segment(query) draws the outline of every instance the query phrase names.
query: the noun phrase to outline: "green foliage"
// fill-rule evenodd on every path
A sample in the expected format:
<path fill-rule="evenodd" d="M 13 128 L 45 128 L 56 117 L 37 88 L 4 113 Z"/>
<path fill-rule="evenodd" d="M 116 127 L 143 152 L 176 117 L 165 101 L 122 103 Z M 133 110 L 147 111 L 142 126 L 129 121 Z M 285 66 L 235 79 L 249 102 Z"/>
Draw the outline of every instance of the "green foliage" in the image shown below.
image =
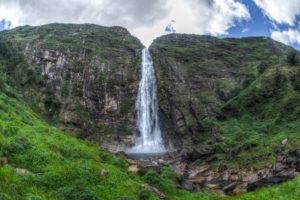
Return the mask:
<path fill-rule="evenodd" d="M 149 200 L 151 196 L 151 192 L 149 190 L 143 189 L 141 191 L 140 189 L 139 196 L 139 200 Z"/>
<path fill-rule="evenodd" d="M 260 62 L 260 63 L 257 67 L 258 74 L 260 74 L 260 75 L 264 73 L 269 67 L 269 66 L 268 62 L 264 61 Z"/>
<path fill-rule="evenodd" d="M 299 57 L 298 53 L 294 50 L 292 51 L 290 51 L 287 55 L 286 59 L 288 64 L 293 65 L 298 65 L 299 63 Z"/>

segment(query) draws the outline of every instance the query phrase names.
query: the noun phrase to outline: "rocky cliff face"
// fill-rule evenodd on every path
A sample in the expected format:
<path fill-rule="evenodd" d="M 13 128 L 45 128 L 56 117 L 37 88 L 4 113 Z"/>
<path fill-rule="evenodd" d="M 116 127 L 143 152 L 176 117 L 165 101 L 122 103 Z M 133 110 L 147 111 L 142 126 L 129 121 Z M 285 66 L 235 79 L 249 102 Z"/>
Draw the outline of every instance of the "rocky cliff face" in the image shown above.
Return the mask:
<path fill-rule="evenodd" d="M 218 130 L 207 124 L 207 122 L 219 116 L 222 107 L 230 100 L 250 85 L 260 74 L 261 66 L 267 65 L 274 65 L 281 62 L 290 48 L 269 38 L 259 37 L 236 39 L 220 39 L 208 36 L 171 34 L 156 39 L 150 48 L 155 64 L 158 82 L 158 93 L 160 110 L 165 130 L 167 134 L 175 144 L 181 144 L 187 146 L 206 143 L 218 137 Z"/>
<path fill-rule="evenodd" d="M 88 138 L 98 141 L 104 135 L 114 137 L 120 135 L 132 135 L 135 127 L 135 101 L 139 79 L 140 57 L 143 46 L 138 39 L 132 36 L 126 29 L 119 27 L 103 27 L 95 25 L 50 24 L 38 27 L 25 26 L 0 33 L 1 46 L 1 73 L 6 74 L 5 80 L 22 92 L 26 101 L 48 121 L 82 138 Z"/>

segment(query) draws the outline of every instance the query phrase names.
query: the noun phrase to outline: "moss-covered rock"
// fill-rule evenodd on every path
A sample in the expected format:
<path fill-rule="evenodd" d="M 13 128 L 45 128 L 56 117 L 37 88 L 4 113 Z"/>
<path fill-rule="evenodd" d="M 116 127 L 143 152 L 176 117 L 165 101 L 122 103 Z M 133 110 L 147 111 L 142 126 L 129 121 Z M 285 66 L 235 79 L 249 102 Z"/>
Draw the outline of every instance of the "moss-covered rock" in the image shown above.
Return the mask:
<path fill-rule="evenodd" d="M 205 122 L 213 120 L 220 115 L 222 107 L 228 102 L 250 86 L 262 74 L 267 71 L 267 67 L 286 63 L 286 56 L 292 49 L 285 45 L 265 37 L 253 37 L 237 39 L 230 38 L 220 39 L 209 36 L 205 36 L 181 34 L 171 34 L 157 38 L 150 47 L 156 69 L 158 88 L 159 105 L 164 127 L 170 138 L 177 143 L 183 143 L 184 146 L 192 146 L 216 139 L 219 134 L 217 130 Z M 278 84 L 283 87 L 281 83 L 274 80 Z M 270 86 L 272 82 L 266 84 Z M 266 78 L 265 82 L 269 82 Z"/>
<path fill-rule="evenodd" d="M 110 134 L 125 135 L 134 134 L 135 118 L 135 100 L 137 92 L 139 78 L 140 56 L 143 45 L 124 28 L 120 27 L 105 27 L 89 24 L 78 25 L 72 24 L 51 24 L 37 27 L 24 26 L 0 33 L 0 60 L 1 78 L 14 87 L 23 94 L 24 98 L 31 106 L 35 110 L 51 123 L 55 124 L 63 130 L 67 130 L 82 138 L 89 138 L 95 141 L 100 141 L 101 136 Z"/>

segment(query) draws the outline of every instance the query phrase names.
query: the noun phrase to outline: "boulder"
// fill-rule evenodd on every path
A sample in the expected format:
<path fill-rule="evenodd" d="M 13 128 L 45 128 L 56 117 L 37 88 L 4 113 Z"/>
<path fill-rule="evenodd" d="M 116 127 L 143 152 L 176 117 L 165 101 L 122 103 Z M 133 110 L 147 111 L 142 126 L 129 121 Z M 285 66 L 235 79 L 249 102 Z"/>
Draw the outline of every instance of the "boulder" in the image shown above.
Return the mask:
<path fill-rule="evenodd" d="M 237 182 L 233 182 L 223 187 L 222 190 L 226 193 L 233 191 L 237 185 Z"/>
<path fill-rule="evenodd" d="M 212 184 L 210 183 L 205 185 L 210 189 L 214 190 L 215 189 L 220 189 L 221 188 L 220 185 L 216 184 Z"/>
<path fill-rule="evenodd" d="M 282 140 L 281 144 L 284 145 L 286 145 L 288 143 L 288 139 L 286 138 L 283 140 Z"/>
<path fill-rule="evenodd" d="M 189 170 L 189 178 L 191 178 L 197 176 L 198 176 L 202 173 L 208 170 L 210 167 L 209 165 L 204 165 L 200 166 L 197 166 L 190 169 Z"/>
<path fill-rule="evenodd" d="M 192 148 L 194 149 L 184 151 L 183 155 L 185 158 L 186 159 L 192 161 L 198 160 L 198 159 L 210 156 L 211 155 L 214 153 L 214 149 L 207 145 L 204 145 L 196 148 Z"/>
<path fill-rule="evenodd" d="M 283 155 L 279 155 L 276 157 L 276 161 L 280 163 L 284 162 L 285 158 L 285 156 Z"/>
<path fill-rule="evenodd" d="M 266 178 L 264 178 L 256 182 L 252 183 L 250 183 L 247 187 L 247 191 L 253 191 L 259 188 L 271 185 L 277 184 L 283 182 L 284 182 L 293 178 L 291 175 L 292 174 L 283 174 L 279 176 L 274 176 Z"/>
<path fill-rule="evenodd" d="M 274 170 L 272 170 L 276 173 L 278 173 L 284 170 L 284 165 L 281 163 L 276 163 L 274 167 Z"/>
<path fill-rule="evenodd" d="M 188 179 L 191 183 L 196 184 L 202 185 L 208 180 L 204 177 L 199 177 L 201 176 L 197 177 L 193 177 Z"/>
<path fill-rule="evenodd" d="M 187 170 L 187 163 L 183 162 L 178 162 L 180 163 L 177 163 L 173 165 L 171 165 L 171 168 L 178 174 L 182 176 L 185 175 L 186 171 L 187 172 L 186 168 Z"/>
<path fill-rule="evenodd" d="M 131 159 L 127 158 L 129 159 L 126 159 L 127 163 L 131 165 L 136 165 L 137 163 L 135 160 Z"/>
<path fill-rule="evenodd" d="M 231 174 L 228 179 L 230 181 L 235 181 L 239 180 L 239 176 L 236 174 Z"/>
<path fill-rule="evenodd" d="M 292 156 L 293 154 L 296 158 L 300 158 L 300 149 L 296 149 L 293 153 L 292 151 Z"/>
<path fill-rule="evenodd" d="M 154 193 L 161 199 L 166 199 L 166 195 L 162 192 L 160 191 L 156 188 L 147 184 L 141 184 L 141 187 Z"/>
<path fill-rule="evenodd" d="M 300 172 L 300 159 L 296 161 L 295 164 L 295 170 L 298 172 Z"/>
<path fill-rule="evenodd" d="M 256 174 L 246 174 L 242 176 L 242 180 L 243 182 L 252 183 L 257 181 L 258 179 L 258 175 Z"/>
<path fill-rule="evenodd" d="M 108 176 L 109 174 L 109 170 L 103 169 L 101 171 L 101 175 L 104 176 Z"/>
<path fill-rule="evenodd" d="M 244 183 L 237 185 L 233 191 L 232 192 L 233 194 L 237 194 L 246 193 L 247 191 L 247 189 L 248 183 Z"/>
<path fill-rule="evenodd" d="M 21 175 L 26 175 L 30 173 L 29 170 L 21 168 L 15 168 L 16 173 L 17 173 Z"/>
<path fill-rule="evenodd" d="M 183 180 L 180 185 L 180 187 L 188 191 L 193 191 L 194 187 L 193 188 L 193 183 L 191 181 L 187 180 Z"/>
<path fill-rule="evenodd" d="M 130 165 L 127 169 L 129 172 L 136 173 L 140 170 L 139 169 L 138 165 Z"/>

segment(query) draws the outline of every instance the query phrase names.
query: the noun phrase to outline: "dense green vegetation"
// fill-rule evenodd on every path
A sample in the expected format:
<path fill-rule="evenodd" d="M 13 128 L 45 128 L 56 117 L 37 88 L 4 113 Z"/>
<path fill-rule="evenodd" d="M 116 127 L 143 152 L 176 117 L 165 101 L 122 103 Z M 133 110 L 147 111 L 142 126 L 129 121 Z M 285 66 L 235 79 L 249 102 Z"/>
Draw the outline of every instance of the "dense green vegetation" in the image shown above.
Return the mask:
<path fill-rule="evenodd" d="M 229 149 L 233 152 L 228 155 L 228 151 L 225 150 L 226 154 L 225 158 L 221 159 L 223 163 L 227 163 L 232 166 L 251 166 L 259 168 L 263 167 L 275 161 L 276 153 L 279 149 L 284 152 L 292 151 L 300 147 L 300 138 L 299 134 L 300 128 L 299 114 L 300 108 L 300 96 L 298 88 L 298 82 L 300 78 L 299 73 L 299 66 L 294 66 L 278 65 L 270 67 L 252 83 L 239 94 L 235 97 L 226 103 L 222 110 L 221 114 L 226 120 L 217 123 L 223 131 L 225 140 L 223 144 L 218 144 L 223 149 Z M 288 144 L 283 147 L 280 142 L 285 139 L 288 139 Z"/>

